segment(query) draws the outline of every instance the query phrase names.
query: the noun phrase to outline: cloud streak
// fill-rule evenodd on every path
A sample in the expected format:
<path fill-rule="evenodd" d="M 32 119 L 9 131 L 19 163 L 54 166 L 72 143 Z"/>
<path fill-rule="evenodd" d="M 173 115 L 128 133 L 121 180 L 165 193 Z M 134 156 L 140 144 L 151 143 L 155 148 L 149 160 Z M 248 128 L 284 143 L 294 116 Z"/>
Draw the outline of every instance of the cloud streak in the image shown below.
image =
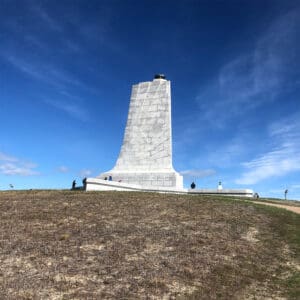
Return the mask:
<path fill-rule="evenodd" d="M 15 56 L 10 54 L 6 55 L 2 53 L 2 56 L 17 69 L 22 72 L 34 79 L 39 80 L 56 87 L 63 91 L 66 89 L 66 86 L 74 86 L 83 88 L 88 89 L 93 92 L 94 91 L 88 88 L 82 83 L 69 75 L 66 72 L 52 66 L 48 65 L 41 64 L 40 68 L 35 62 L 30 63 L 21 58 Z M 72 102 L 49 100 L 45 100 L 44 102 L 51 106 L 56 108 L 65 112 L 71 116 L 78 119 L 82 121 L 88 121 L 88 114 L 87 110 L 72 100 Z M 68 98 L 77 98 L 69 94 L 64 95 Z"/>
<path fill-rule="evenodd" d="M 5 175 L 13 175 L 28 176 L 36 175 L 40 174 L 32 169 L 36 167 L 37 166 L 30 165 L 24 164 L 26 163 L 21 163 L 19 162 L 18 164 L 12 163 L 5 163 L 0 165 L 0 172 Z"/>
<path fill-rule="evenodd" d="M 68 114 L 70 116 L 84 122 L 88 121 L 89 118 L 88 113 L 85 109 L 77 104 L 73 103 L 69 103 L 60 101 L 52 100 L 45 100 L 44 102 L 49 105 Z"/>
<path fill-rule="evenodd" d="M 81 177 L 86 177 L 91 175 L 92 173 L 92 171 L 88 169 L 84 169 L 80 171 L 79 174 Z"/>
<path fill-rule="evenodd" d="M 283 176 L 291 172 L 300 171 L 300 157 L 299 153 L 300 145 L 300 115 L 298 114 L 293 116 L 272 124 L 269 129 L 269 137 L 273 140 L 275 145 L 271 151 L 267 152 L 248 162 L 243 163 L 243 166 L 246 170 L 239 179 L 235 179 L 237 184 L 254 184 L 269 178 Z"/>
<path fill-rule="evenodd" d="M 69 168 L 65 166 L 60 166 L 58 169 L 59 172 L 62 173 L 68 173 L 69 172 Z"/>
<path fill-rule="evenodd" d="M 1 173 L 5 175 L 9 175 L 30 176 L 37 175 L 40 173 L 35 170 L 36 166 L 38 165 L 31 163 L 27 162 L 14 157 L 0 152 L 0 173 Z"/>
<path fill-rule="evenodd" d="M 188 177 L 193 177 L 202 178 L 211 176 L 217 173 L 216 172 L 216 171 L 211 169 L 203 170 L 199 170 L 192 169 L 188 170 L 185 170 L 180 172 L 181 175 Z"/>
<path fill-rule="evenodd" d="M 230 61 L 221 68 L 218 75 L 211 82 L 196 98 L 200 108 L 201 114 L 201 119 L 212 122 L 219 127 L 225 127 L 228 120 L 235 116 L 239 116 L 260 106 L 272 101 L 284 90 L 290 88 L 292 84 L 290 79 L 297 68 L 296 66 L 291 67 L 295 61 L 299 61 L 299 46 L 298 39 L 300 23 L 300 13 L 296 11 L 283 16 L 272 23 L 266 32 L 259 37 L 254 48 L 250 51 L 241 55 L 237 56 L 234 60 Z"/>
<path fill-rule="evenodd" d="M 6 154 L 2 152 L 0 152 L 0 161 L 11 162 L 17 162 L 18 160 L 18 159 L 12 156 Z"/>
<path fill-rule="evenodd" d="M 55 67 L 43 62 L 39 62 L 28 59 L 21 58 L 15 55 L 11 54 L 7 54 L 6 52 L 1 52 L 1 56 L 18 70 L 35 79 L 39 80 L 56 87 L 63 88 L 67 85 L 77 86 L 82 88 L 89 89 L 83 83 L 74 78 L 66 72 L 62 70 L 57 67 Z"/>
<path fill-rule="evenodd" d="M 42 24 L 46 25 L 48 28 L 56 32 L 62 32 L 63 30 L 62 26 L 58 23 L 58 21 L 51 17 L 46 10 L 42 8 L 42 7 L 35 4 L 30 7 L 32 12 L 37 16 L 40 18 Z"/>

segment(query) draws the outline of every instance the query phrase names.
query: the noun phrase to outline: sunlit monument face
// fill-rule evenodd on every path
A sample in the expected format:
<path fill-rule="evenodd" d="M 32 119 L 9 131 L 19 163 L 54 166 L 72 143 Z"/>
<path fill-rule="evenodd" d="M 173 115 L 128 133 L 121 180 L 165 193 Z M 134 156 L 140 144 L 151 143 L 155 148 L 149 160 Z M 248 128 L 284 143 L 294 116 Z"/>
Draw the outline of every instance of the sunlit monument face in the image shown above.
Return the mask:
<path fill-rule="evenodd" d="M 183 188 L 183 178 L 173 169 L 172 160 L 172 143 L 171 120 L 171 100 L 170 81 L 166 80 L 165 75 L 157 74 L 153 81 L 140 83 L 133 86 L 131 96 L 128 117 L 123 142 L 118 159 L 113 169 L 100 175 L 99 178 L 103 178 L 111 176 L 114 181 L 120 181 L 126 183 L 142 185 L 144 187 L 170 187 Z"/>

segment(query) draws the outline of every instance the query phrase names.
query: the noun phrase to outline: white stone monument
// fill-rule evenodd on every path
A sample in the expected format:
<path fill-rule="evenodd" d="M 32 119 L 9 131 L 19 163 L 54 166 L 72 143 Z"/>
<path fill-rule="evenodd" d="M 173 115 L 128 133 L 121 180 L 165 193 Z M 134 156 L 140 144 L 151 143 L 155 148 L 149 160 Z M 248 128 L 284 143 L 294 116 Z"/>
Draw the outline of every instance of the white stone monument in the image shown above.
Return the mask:
<path fill-rule="evenodd" d="M 119 156 L 113 169 L 98 176 L 99 179 L 110 179 L 114 182 L 137 185 L 143 188 L 154 189 L 160 188 L 183 189 L 183 177 L 174 170 L 172 163 L 172 143 L 171 110 L 171 98 L 170 81 L 166 80 L 165 75 L 155 75 L 154 81 L 144 82 L 133 85 L 131 95 L 128 117 L 122 145 Z"/>
<path fill-rule="evenodd" d="M 231 189 L 223 190 L 221 182 L 219 184 L 218 189 L 192 189 L 188 190 L 183 188 L 183 177 L 173 169 L 172 161 L 171 98 L 170 81 L 167 81 L 164 75 L 155 75 L 154 80 L 133 85 L 127 122 L 122 146 L 120 151 L 119 156 L 113 169 L 100 175 L 96 178 L 86 178 L 84 188 L 86 191 L 97 190 L 145 191 L 154 191 L 161 192 L 218 195 L 253 197 L 253 191 L 248 189 L 242 190 L 235 190 Z"/>

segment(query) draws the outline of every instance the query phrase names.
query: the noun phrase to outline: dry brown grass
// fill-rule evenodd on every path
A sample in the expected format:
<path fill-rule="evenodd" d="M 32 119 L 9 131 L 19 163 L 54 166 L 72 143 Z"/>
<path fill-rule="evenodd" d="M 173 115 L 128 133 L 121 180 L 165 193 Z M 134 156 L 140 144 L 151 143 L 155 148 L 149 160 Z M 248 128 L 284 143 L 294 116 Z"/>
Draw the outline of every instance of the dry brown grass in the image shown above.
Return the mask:
<path fill-rule="evenodd" d="M 300 230 L 300 216 L 285 211 L 243 202 L 211 197 L 172 195 L 144 193 L 47 191 L 0 192 L 0 299 L 267 299 L 277 299 L 298 297 L 297 290 L 294 286 L 300 273 L 299 254 L 299 244 L 288 238 L 288 234 L 282 231 L 281 223 L 285 220 L 293 220 L 293 230 Z"/>

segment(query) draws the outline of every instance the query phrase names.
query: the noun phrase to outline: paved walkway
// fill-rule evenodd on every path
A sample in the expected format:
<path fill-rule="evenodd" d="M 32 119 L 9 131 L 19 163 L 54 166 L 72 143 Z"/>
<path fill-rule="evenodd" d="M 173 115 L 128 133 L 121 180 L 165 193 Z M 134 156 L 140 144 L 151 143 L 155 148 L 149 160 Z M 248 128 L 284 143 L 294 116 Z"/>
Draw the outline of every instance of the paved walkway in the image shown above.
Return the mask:
<path fill-rule="evenodd" d="M 294 212 L 298 214 L 300 214 L 300 207 L 296 206 L 291 206 L 279 204 L 265 202 L 261 202 L 251 201 L 251 202 L 259 204 L 273 206 L 286 209 L 287 210 Z"/>

